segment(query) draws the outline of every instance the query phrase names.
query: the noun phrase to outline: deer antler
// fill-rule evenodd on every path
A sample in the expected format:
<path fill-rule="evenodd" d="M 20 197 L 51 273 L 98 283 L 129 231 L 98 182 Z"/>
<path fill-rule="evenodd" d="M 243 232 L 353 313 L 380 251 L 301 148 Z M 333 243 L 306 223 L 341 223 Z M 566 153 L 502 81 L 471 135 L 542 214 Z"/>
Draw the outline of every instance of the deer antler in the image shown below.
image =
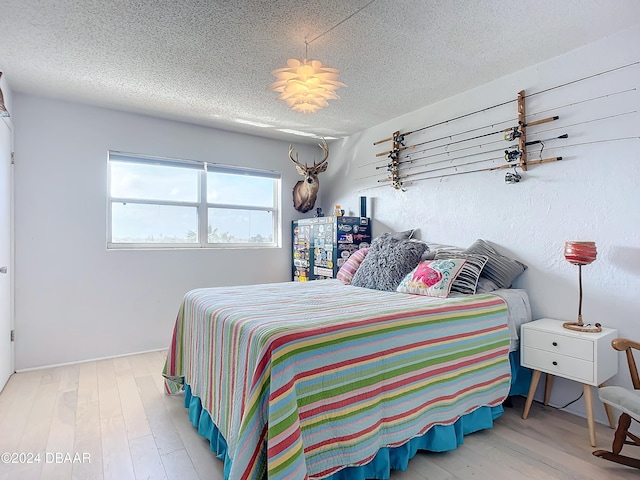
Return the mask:
<path fill-rule="evenodd" d="M 290 143 L 289 152 L 289 157 L 295 164 L 304 169 L 308 171 L 314 171 L 320 167 L 322 167 L 327 161 L 329 153 L 328 146 L 325 139 L 323 137 L 322 142 L 317 145 L 323 150 L 324 156 L 321 161 L 317 162 L 314 161 L 313 167 L 309 167 L 305 161 L 304 166 L 298 159 L 298 154 L 296 151 L 296 159 L 293 158 L 294 148 Z"/>
<path fill-rule="evenodd" d="M 310 168 L 306 165 L 306 161 L 303 168 L 303 166 L 302 164 L 298 159 L 298 154 L 296 151 L 296 159 L 293 158 L 294 149 L 292 145 L 290 143 L 289 152 L 289 157 L 294 163 L 302 168 L 306 169 Z"/>
<path fill-rule="evenodd" d="M 328 148 L 328 146 L 325 139 L 323 137 L 322 139 L 322 143 L 318 143 L 318 146 L 323 150 L 324 156 L 322 160 L 318 163 L 316 164 L 315 160 L 314 162 L 314 168 L 316 168 L 320 166 L 327 161 L 329 153 Z"/>

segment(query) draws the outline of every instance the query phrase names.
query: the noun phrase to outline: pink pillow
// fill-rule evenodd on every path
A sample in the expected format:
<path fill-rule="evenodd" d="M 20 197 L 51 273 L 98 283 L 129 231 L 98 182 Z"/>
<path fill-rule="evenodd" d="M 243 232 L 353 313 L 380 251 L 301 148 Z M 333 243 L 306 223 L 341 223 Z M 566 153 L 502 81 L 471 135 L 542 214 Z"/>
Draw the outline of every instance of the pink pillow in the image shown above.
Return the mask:
<path fill-rule="evenodd" d="M 350 284 L 353 277 L 363 260 L 366 256 L 370 248 L 364 248 L 356 251 L 352 254 L 349 257 L 346 261 L 342 266 L 338 272 L 336 278 L 346 285 Z"/>

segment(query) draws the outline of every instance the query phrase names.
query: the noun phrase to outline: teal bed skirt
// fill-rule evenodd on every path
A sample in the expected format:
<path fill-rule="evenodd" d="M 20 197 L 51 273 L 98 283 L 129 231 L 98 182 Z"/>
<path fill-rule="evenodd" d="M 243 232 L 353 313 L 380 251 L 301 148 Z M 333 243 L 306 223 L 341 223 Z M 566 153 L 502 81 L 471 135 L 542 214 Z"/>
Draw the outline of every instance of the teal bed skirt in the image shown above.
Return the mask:
<path fill-rule="evenodd" d="M 482 407 L 462 417 L 454 424 L 445 426 L 437 425 L 433 427 L 423 435 L 412 439 L 403 445 L 395 448 L 381 448 L 371 462 L 359 467 L 348 467 L 331 476 L 328 480 L 342 480 L 389 479 L 391 470 L 406 470 L 409 460 L 414 457 L 418 450 L 438 452 L 453 450 L 463 443 L 464 435 L 493 427 L 493 421 L 503 414 L 503 406 Z M 188 408 L 190 422 L 197 428 L 198 433 L 209 440 L 211 451 L 224 462 L 224 479 L 228 478 L 231 465 L 231 461 L 227 453 L 227 445 L 225 439 L 211 419 L 207 411 L 202 408 L 200 398 L 192 394 L 190 386 L 185 384 L 185 407 Z M 531 371 L 520 367 L 519 352 L 510 352 L 512 376 L 510 395 L 527 395 L 531 376 Z"/>

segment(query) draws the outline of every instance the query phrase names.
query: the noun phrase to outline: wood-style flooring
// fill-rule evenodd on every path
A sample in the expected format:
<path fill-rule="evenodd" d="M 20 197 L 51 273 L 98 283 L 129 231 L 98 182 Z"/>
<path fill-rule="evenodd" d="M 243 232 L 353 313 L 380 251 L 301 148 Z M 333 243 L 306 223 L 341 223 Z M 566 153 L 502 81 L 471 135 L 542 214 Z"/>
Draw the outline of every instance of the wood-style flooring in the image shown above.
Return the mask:
<path fill-rule="evenodd" d="M 6 461 L 6 453 L 16 453 L 10 460 L 26 461 L 29 455 L 40 453 L 40 463 L 0 463 L 0 480 L 81 479 L 222 480 L 222 464 L 209 449 L 208 443 L 189 422 L 182 396 L 164 396 L 161 373 L 166 352 L 153 352 L 111 359 L 14 374 L 0 395 L 0 460 Z M 467 436 L 463 445 L 454 451 L 443 453 L 419 453 L 410 463 L 407 472 L 393 472 L 393 480 L 445 480 L 560 479 L 611 480 L 640 478 L 639 470 L 614 464 L 593 456 L 585 419 L 534 402 L 528 420 L 521 420 L 524 399 L 516 396 L 513 408 L 508 408 L 492 429 Z M 610 448 L 613 430 L 597 423 L 597 448 Z"/>

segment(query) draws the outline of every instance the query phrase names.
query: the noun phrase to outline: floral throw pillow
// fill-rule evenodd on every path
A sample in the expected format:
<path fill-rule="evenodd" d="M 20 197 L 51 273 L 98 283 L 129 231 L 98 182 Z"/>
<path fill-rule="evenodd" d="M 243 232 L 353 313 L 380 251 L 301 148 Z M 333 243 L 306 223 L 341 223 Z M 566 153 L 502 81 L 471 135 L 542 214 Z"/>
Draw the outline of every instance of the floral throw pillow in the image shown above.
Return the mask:
<path fill-rule="evenodd" d="M 453 282 L 459 274 L 466 262 L 466 259 L 442 259 L 438 260 L 421 261 L 412 272 L 406 275 L 397 288 L 397 292 L 444 298 L 448 297 Z"/>

